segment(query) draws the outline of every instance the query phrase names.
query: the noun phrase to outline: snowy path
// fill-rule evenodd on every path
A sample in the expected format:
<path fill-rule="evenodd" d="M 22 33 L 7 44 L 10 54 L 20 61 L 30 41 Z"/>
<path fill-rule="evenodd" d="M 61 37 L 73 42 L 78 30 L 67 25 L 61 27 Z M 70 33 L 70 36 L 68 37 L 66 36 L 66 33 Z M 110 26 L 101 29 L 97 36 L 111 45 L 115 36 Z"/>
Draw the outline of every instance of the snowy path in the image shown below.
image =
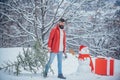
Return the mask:
<path fill-rule="evenodd" d="M 120 80 L 120 60 L 115 60 L 115 72 L 114 76 L 105 76 L 97 75 L 93 73 L 87 73 L 81 72 L 77 72 L 78 62 L 77 58 L 76 58 L 73 56 L 69 54 L 67 59 L 65 60 L 63 60 L 63 72 L 65 77 L 67 77 L 67 79 L 65 80 Z M 55 66 L 57 66 L 56 62 L 57 64 L 56 60 L 57 61 L 55 57 L 54 63 L 53 61 L 52 68 L 53 68 L 55 73 L 54 75 L 50 74 L 49 74 L 47 78 L 43 78 L 40 73 L 34 74 L 29 73 L 25 73 L 24 71 L 18 76 L 10 75 L 6 72 L 2 71 L 0 71 L 0 80 L 60 80 L 62 79 L 58 79 L 57 76 L 57 67 Z M 5 49 L 0 49 L 0 66 L 3 62 L 4 64 L 4 61 L 8 61 L 8 60 L 12 61 L 16 60 L 16 57 L 22 49 L 20 48 L 8 48 L 7 50 Z"/>
<path fill-rule="evenodd" d="M 39 74 L 22 74 L 18 76 L 10 75 L 6 73 L 5 73 L 2 71 L 0 71 L 0 80 L 62 80 L 58 78 L 57 79 L 57 75 L 50 75 L 46 78 L 44 78 Z M 80 74 L 75 73 L 68 75 L 64 75 L 68 78 L 65 80 L 120 80 L 120 75 L 115 75 L 117 76 L 113 75 L 115 76 L 103 76 L 97 75 L 90 73 L 84 73 Z"/>

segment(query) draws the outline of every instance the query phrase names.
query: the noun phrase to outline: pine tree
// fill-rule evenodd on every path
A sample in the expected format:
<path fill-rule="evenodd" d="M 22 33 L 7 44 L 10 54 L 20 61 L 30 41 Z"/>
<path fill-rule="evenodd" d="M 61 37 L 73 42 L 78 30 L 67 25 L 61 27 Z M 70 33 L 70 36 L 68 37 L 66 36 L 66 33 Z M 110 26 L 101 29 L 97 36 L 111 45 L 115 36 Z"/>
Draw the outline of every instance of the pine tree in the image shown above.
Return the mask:
<path fill-rule="evenodd" d="M 17 61 L 12 62 L 10 61 L 9 61 L 0 67 L 0 70 L 3 70 L 4 68 L 4 70 L 9 72 L 10 73 L 14 73 L 15 75 L 19 75 L 22 71 L 23 70 L 28 71 L 32 73 L 37 73 L 38 70 L 41 70 L 41 73 L 43 73 L 46 63 L 46 62 L 48 59 L 47 50 L 46 49 L 42 47 L 41 42 L 40 45 L 38 41 L 36 41 L 34 46 L 31 48 L 26 48 L 28 49 L 23 48 L 23 53 L 21 54 L 20 52 L 19 55 L 17 57 Z M 50 67 L 51 72 L 54 74 L 54 72 Z"/>

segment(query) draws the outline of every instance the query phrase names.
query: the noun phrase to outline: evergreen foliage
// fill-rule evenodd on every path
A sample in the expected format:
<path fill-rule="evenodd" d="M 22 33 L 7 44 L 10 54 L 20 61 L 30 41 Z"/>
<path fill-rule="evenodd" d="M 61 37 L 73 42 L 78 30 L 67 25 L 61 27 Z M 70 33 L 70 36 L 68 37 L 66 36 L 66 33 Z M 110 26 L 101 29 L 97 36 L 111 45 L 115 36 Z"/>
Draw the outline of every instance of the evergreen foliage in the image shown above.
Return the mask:
<path fill-rule="evenodd" d="M 4 68 L 4 70 L 9 72 L 10 73 L 14 73 L 15 75 L 19 75 L 23 70 L 33 73 L 37 73 L 37 71 L 42 70 L 41 73 L 43 73 L 46 63 L 48 59 L 48 57 L 47 53 L 48 53 L 46 49 L 41 46 L 43 45 L 39 45 L 39 44 L 38 40 L 33 47 L 34 48 L 26 48 L 28 49 L 23 48 L 23 53 L 21 54 L 20 52 L 19 55 L 17 57 L 17 61 L 12 62 L 10 61 L 9 61 L 0 67 L 0 70 L 3 70 Z M 54 74 L 53 70 L 50 68 L 51 72 Z"/>

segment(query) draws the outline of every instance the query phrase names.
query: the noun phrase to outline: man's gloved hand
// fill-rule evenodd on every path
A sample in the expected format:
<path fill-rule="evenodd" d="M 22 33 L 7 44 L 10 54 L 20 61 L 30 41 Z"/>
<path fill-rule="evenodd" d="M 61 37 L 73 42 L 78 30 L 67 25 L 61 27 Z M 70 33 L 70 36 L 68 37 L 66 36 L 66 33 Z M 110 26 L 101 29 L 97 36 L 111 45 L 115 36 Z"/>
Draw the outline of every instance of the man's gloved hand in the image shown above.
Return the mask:
<path fill-rule="evenodd" d="M 65 52 L 65 60 L 67 58 L 67 54 Z"/>

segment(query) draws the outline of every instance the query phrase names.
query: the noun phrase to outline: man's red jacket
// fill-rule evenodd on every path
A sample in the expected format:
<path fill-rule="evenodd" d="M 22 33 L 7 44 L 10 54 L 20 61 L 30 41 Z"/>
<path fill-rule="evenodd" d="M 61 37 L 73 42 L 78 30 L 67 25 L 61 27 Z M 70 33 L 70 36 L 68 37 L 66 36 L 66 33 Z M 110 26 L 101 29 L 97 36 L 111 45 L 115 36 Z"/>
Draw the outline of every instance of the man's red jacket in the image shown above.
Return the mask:
<path fill-rule="evenodd" d="M 51 50 L 53 53 L 58 53 L 59 51 L 60 37 L 60 31 L 58 23 L 54 28 L 51 29 L 53 30 L 51 30 L 48 42 L 48 46 Z M 66 34 L 64 30 L 63 31 L 63 35 L 64 33 L 63 40 L 63 52 L 65 52 L 66 44 Z"/>

